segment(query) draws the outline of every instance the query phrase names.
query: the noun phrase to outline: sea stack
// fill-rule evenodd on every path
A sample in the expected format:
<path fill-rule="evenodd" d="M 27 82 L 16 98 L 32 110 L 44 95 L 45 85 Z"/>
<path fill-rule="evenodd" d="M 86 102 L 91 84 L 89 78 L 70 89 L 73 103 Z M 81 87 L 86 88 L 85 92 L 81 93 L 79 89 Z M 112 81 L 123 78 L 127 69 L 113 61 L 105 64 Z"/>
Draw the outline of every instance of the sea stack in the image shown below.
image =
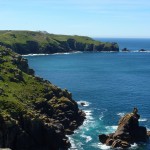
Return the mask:
<path fill-rule="evenodd" d="M 99 135 L 99 139 L 101 143 L 108 145 L 106 146 L 111 146 L 113 148 L 127 148 L 131 147 L 131 144 L 141 142 L 147 142 L 148 138 L 147 131 L 145 127 L 141 126 L 139 126 L 139 121 L 140 115 L 138 113 L 138 109 L 134 107 L 133 112 L 127 114 L 123 117 L 119 121 L 117 130 L 113 133 L 108 135 L 103 134 Z"/>

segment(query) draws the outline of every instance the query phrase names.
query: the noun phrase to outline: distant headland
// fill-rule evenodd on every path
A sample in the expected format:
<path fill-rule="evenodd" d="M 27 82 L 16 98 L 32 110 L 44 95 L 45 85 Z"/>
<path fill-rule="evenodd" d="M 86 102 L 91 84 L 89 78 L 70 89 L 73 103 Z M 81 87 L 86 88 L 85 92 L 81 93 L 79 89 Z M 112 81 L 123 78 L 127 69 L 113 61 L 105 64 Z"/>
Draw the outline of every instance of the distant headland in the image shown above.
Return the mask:
<path fill-rule="evenodd" d="M 106 42 L 101 42 L 93 39 L 89 37 L 83 36 L 73 35 L 75 36 L 67 35 L 62 35 L 50 34 L 45 31 L 24 31 L 6 30 L 1 30 L 0 33 L 0 45 L 2 45 L 6 47 L 11 49 L 19 54 L 44 54 L 63 53 L 67 52 L 84 51 L 107 51 L 119 52 L 119 47 L 117 43 L 113 42 L 114 43 Z"/>

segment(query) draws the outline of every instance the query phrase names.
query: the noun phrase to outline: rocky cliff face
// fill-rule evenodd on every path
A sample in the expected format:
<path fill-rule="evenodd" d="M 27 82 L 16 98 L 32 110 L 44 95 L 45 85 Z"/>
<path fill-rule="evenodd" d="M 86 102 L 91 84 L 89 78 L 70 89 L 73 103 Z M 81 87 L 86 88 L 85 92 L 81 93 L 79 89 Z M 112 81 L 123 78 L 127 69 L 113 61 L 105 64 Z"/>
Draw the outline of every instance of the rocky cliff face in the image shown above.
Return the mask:
<path fill-rule="evenodd" d="M 13 150 L 50 150 L 48 149 L 55 150 L 62 149 L 66 150 L 70 147 L 70 143 L 65 135 L 70 134 L 82 124 L 85 118 L 85 113 L 78 109 L 77 103 L 72 99 L 72 95 L 67 90 L 63 90 L 53 85 L 48 81 L 44 80 L 41 78 L 34 76 L 34 71 L 31 69 L 29 67 L 26 59 L 24 59 L 19 55 L 11 51 L 10 49 L 0 45 L 0 148 L 10 148 Z"/>
<path fill-rule="evenodd" d="M 137 110 L 138 109 L 134 108 L 133 112 L 125 115 L 124 117 L 120 119 L 117 130 L 113 133 L 108 135 L 103 134 L 99 135 L 99 139 L 101 143 L 105 144 L 112 147 L 113 148 L 121 148 L 125 149 L 130 147 L 131 145 L 132 144 L 140 142 L 147 142 L 148 138 L 148 133 L 145 127 L 139 126 L 139 124 L 138 119 L 141 117 L 139 116 L 141 115 L 137 114 Z"/>
<path fill-rule="evenodd" d="M 116 43 L 101 42 L 99 41 L 93 40 L 92 38 L 81 36 L 75 36 L 61 35 L 57 35 L 40 32 L 26 31 L 1 31 L 0 34 L 0 44 L 10 48 L 19 54 L 25 54 L 38 53 L 36 54 L 43 53 L 49 54 L 56 53 L 70 52 L 77 51 L 113 51 L 118 52 L 119 50 L 118 44 Z"/>

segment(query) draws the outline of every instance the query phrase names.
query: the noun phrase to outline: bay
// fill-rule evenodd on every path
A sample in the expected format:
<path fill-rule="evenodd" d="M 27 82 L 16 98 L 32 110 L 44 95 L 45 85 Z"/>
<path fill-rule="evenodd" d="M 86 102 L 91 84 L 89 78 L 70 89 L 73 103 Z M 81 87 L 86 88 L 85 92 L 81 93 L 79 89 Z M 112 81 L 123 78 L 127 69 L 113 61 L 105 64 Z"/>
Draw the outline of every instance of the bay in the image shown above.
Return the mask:
<path fill-rule="evenodd" d="M 77 130 L 75 134 L 69 137 L 72 143 L 72 149 L 85 150 L 92 150 L 111 149 L 104 145 L 100 144 L 98 139 L 98 135 L 102 133 L 109 133 L 113 132 L 117 128 L 117 124 L 120 117 L 127 113 L 132 111 L 133 107 L 137 107 L 141 116 L 140 125 L 143 125 L 150 129 L 150 108 L 149 110 L 150 101 L 150 53 L 141 52 L 131 53 L 116 52 L 114 53 L 86 52 L 84 53 L 75 53 L 57 54 L 42 56 L 27 56 L 26 58 L 28 59 L 30 67 L 34 69 L 37 75 L 42 77 L 50 81 L 54 84 L 62 88 L 66 88 L 73 94 L 73 98 L 79 103 L 83 101 L 83 102 L 87 103 L 85 107 L 79 106 L 87 113 L 87 118 L 83 125 Z M 144 48 L 150 49 L 149 42 L 147 40 L 145 47 L 142 45 L 138 46 L 133 43 L 128 38 L 130 47 L 123 45 L 118 45 L 124 47 L 131 48 L 134 50 Z M 150 150 L 150 143 L 138 145 L 134 144 L 131 149 L 142 150 Z M 106 39 L 113 42 L 116 40 L 114 39 Z M 124 38 L 124 44 L 127 42 Z"/>

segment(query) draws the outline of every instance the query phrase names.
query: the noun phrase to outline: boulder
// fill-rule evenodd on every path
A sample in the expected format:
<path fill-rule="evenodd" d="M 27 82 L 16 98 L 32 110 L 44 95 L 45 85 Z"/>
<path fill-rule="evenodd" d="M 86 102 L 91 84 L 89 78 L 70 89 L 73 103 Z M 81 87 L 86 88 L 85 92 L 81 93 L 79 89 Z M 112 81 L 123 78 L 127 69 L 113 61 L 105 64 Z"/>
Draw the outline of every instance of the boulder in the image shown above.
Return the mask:
<path fill-rule="evenodd" d="M 127 114 L 119 120 L 117 131 L 116 129 L 115 133 L 108 135 L 103 134 L 99 135 L 99 139 L 101 143 L 105 144 L 112 147 L 113 148 L 128 148 L 132 145 L 130 144 L 141 142 L 147 142 L 148 138 L 148 135 L 150 135 L 150 132 L 147 132 L 146 128 L 142 126 L 139 126 L 139 121 L 140 115 L 138 113 L 138 109 L 134 107 L 133 112 Z"/>

